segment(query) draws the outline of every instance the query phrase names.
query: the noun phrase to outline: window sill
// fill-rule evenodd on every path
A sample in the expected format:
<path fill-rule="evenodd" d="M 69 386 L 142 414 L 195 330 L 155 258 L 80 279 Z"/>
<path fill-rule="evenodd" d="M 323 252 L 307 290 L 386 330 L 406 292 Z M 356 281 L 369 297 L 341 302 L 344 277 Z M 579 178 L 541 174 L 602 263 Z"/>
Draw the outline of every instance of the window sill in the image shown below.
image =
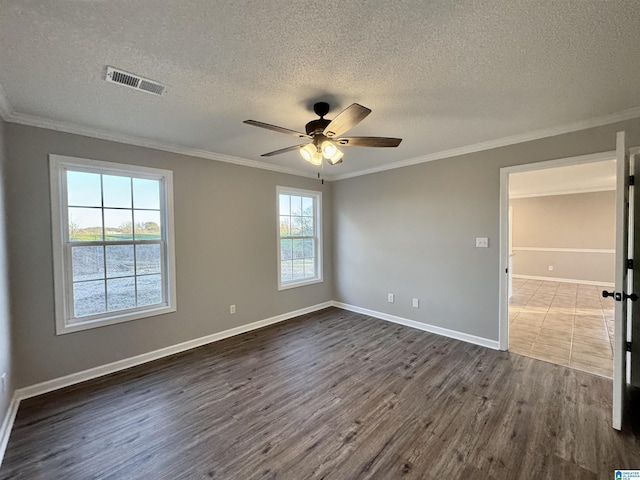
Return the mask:
<path fill-rule="evenodd" d="M 311 279 L 298 281 L 285 283 L 279 283 L 278 288 L 279 291 L 294 288 L 300 287 L 323 282 L 323 278 L 313 278 Z"/>
<path fill-rule="evenodd" d="M 167 306 L 165 305 L 140 311 L 116 314 L 84 321 L 78 321 L 71 323 L 66 323 L 63 325 L 58 324 L 56 327 L 56 335 L 61 335 L 111 325 L 155 316 L 175 312 L 176 306 Z"/>

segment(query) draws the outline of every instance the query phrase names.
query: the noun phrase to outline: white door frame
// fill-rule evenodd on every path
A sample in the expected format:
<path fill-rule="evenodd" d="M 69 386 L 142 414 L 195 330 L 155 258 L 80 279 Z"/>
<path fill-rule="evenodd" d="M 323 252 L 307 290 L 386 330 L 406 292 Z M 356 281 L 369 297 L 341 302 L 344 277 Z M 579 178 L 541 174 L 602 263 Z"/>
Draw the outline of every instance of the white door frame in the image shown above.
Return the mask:
<path fill-rule="evenodd" d="M 500 299 L 499 312 L 499 350 L 508 350 L 508 337 L 509 319 L 508 308 L 509 302 L 508 287 L 509 243 L 509 175 L 513 173 L 518 173 L 572 165 L 616 159 L 616 150 L 592 154 L 558 159 L 500 168 L 500 236 L 499 240 L 500 246 L 500 286 L 499 295 Z"/>

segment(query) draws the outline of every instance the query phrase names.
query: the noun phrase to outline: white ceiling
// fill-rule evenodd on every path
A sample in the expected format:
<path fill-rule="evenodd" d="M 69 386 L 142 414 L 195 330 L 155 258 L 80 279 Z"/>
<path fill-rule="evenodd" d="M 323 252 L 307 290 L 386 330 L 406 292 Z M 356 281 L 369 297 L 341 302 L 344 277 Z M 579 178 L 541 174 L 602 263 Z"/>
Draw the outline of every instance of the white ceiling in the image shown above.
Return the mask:
<path fill-rule="evenodd" d="M 372 109 L 373 113 L 348 134 L 403 137 L 399 149 L 345 148 L 344 164 L 325 168 L 325 174 L 339 178 L 361 172 L 445 156 L 449 150 L 506 138 L 523 139 L 539 130 L 557 133 L 567 126 L 640 115 L 640 35 L 640 8 L 637 0 L 492 0 L 442 1 L 408 0 L 352 2 L 263 0 L 227 2 L 204 0 L 59 0 L 53 1 L 7 0 L 0 2 L 0 82 L 6 95 L 5 118 L 19 123 L 44 124 L 72 132 L 78 125 L 94 134 L 143 138 L 161 145 L 192 149 L 205 156 L 229 160 L 244 159 L 274 168 L 313 174 L 315 169 L 294 152 L 263 159 L 259 154 L 299 143 L 296 138 L 241 124 L 249 118 L 298 130 L 315 117 L 310 105 L 322 99 L 333 106 L 328 118 L 355 101 Z M 103 81 L 107 64 L 169 85 L 165 96 L 156 97 Z"/>
<path fill-rule="evenodd" d="M 611 160 L 538 170 L 509 174 L 509 198 L 517 198 L 575 193 L 582 193 L 598 191 L 615 190 L 616 184 L 616 159 Z"/>

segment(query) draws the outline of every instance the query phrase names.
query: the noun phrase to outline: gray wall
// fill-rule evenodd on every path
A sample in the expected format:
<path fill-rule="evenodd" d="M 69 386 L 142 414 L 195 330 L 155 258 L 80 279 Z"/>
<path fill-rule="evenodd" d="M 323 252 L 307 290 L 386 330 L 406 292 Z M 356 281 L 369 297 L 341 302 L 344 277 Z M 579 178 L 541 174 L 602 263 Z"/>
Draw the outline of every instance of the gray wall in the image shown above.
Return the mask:
<path fill-rule="evenodd" d="M 631 145 L 640 145 L 640 118 L 635 120 L 403 168 L 334 182 L 333 188 L 334 222 L 334 300 L 494 340 L 498 340 L 499 308 L 499 211 L 500 167 L 510 166 L 604 151 L 615 150 L 616 131 L 626 130 Z M 475 237 L 490 237 L 489 249 L 475 248 Z M 396 293 L 395 304 L 387 303 L 387 292 Z M 420 309 L 413 309 L 410 300 L 415 297 L 420 299 Z"/>
<path fill-rule="evenodd" d="M 604 253 L 522 250 L 518 247 L 533 248 L 557 248 L 615 250 L 615 191 L 596 192 L 511 199 L 510 204 L 513 208 L 513 270 L 514 274 L 610 283 L 614 282 L 614 253 Z M 547 268 L 553 266 L 552 272 Z"/>
<path fill-rule="evenodd" d="M 7 124 L 8 157 L 9 155 L 7 197 L 9 230 L 17 387 L 23 387 L 277 315 L 331 300 L 332 293 L 331 208 L 331 184 L 322 185 L 317 180 L 164 152 L 15 124 Z M 55 336 L 48 153 L 169 169 L 174 172 L 177 291 L 178 312 L 59 336 Z M 324 283 L 281 291 L 277 291 L 277 248 L 276 185 L 282 185 L 323 191 L 324 233 Z M 229 315 L 229 304 L 237 304 L 237 314 Z"/>
<path fill-rule="evenodd" d="M 7 158 L 6 149 L 5 124 L 0 119 L 0 375 L 6 371 L 7 377 L 7 388 L 5 392 L 0 391 L 0 426 L 4 419 L 13 393 L 14 377 L 12 357 L 12 344 L 11 340 L 12 332 L 9 299 L 9 272 L 7 256 L 6 224 L 5 217 L 5 193 Z"/>

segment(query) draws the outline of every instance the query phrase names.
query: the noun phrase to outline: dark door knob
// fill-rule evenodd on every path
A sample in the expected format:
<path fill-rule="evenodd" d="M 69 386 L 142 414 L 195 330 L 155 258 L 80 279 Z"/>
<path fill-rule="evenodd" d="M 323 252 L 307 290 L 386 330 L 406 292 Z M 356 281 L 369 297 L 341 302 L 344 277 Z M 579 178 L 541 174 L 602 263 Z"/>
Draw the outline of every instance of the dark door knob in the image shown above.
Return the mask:
<path fill-rule="evenodd" d="M 640 297 L 635 293 L 630 294 L 615 292 L 602 291 L 602 295 L 604 298 L 609 297 L 614 297 L 616 301 L 621 301 L 624 299 L 628 299 L 632 301 L 637 301 Z"/>

